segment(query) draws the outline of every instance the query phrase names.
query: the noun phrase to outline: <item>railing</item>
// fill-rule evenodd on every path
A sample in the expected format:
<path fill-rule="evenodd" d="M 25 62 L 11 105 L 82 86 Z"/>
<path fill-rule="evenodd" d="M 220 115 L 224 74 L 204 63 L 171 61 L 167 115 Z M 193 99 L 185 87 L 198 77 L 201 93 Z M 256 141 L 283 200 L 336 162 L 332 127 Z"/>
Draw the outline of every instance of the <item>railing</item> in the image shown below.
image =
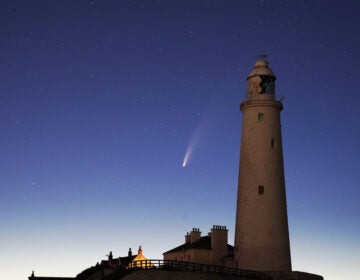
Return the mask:
<path fill-rule="evenodd" d="M 268 280 L 273 279 L 264 273 L 255 271 L 240 269 L 233 268 L 221 266 L 209 265 L 197 263 L 186 262 L 170 260 L 164 260 L 152 259 L 150 260 L 145 260 L 135 261 L 129 264 L 125 269 L 152 269 L 161 270 L 184 271 L 200 272 L 211 273 L 216 273 L 223 274 L 240 276 L 246 279 L 264 279 Z"/>
<path fill-rule="evenodd" d="M 284 98 L 285 100 L 284 96 L 277 95 L 273 94 L 269 94 L 265 93 L 251 96 L 247 93 L 240 99 L 240 103 L 245 103 L 251 101 L 263 101 L 261 100 L 270 101 L 276 101 L 281 103 L 282 105 Z"/>

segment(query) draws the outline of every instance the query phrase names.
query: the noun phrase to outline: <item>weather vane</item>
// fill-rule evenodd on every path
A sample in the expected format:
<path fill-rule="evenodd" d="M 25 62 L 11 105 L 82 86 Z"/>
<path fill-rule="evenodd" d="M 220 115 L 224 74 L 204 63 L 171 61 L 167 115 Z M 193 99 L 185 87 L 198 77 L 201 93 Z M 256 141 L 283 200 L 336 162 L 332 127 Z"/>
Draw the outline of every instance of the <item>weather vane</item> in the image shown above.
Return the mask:
<path fill-rule="evenodd" d="M 264 60 L 269 56 L 266 54 L 263 54 L 256 56 L 260 58 L 260 60 Z"/>

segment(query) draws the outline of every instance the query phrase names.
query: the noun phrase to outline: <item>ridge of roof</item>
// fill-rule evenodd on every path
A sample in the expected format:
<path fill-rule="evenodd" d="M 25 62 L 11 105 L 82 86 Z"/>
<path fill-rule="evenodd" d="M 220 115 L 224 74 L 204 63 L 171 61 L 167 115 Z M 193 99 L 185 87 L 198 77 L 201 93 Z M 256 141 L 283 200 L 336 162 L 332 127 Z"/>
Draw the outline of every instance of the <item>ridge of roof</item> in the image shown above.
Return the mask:
<path fill-rule="evenodd" d="M 162 254 L 164 254 L 174 252 L 176 252 L 189 249 L 206 249 L 210 250 L 211 248 L 211 237 L 209 236 L 204 236 L 192 243 L 188 242 L 183 244 L 168 251 Z"/>
<path fill-rule="evenodd" d="M 210 250 L 212 249 L 211 244 L 211 238 L 209 235 L 207 236 L 200 237 L 200 239 L 192 243 L 188 242 L 174 248 L 163 253 L 164 254 L 175 252 L 178 252 L 183 250 L 194 249 L 205 249 Z M 234 250 L 234 246 L 227 244 L 227 249 L 228 247 L 229 252 L 232 252 Z"/>

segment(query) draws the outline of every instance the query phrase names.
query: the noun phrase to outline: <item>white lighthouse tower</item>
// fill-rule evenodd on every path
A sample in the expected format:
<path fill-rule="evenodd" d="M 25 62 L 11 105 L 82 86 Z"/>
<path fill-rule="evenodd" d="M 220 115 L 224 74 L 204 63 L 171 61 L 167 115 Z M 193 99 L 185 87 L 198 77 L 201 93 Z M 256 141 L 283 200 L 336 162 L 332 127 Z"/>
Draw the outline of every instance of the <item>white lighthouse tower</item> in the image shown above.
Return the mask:
<path fill-rule="evenodd" d="M 267 61 L 262 58 L 256 62 L 247 79 L 248 83 L 246 100 L 241 103 L 240 109 L 243 114 L 237 202 L 235 239 L 234 266 L 238 268 L 263 271 L 291 271 L 291 263 L 284 174 L 280 113 L 283 108 L 282 102 L 275 97 L 275 82 L 276 78 Z"/>

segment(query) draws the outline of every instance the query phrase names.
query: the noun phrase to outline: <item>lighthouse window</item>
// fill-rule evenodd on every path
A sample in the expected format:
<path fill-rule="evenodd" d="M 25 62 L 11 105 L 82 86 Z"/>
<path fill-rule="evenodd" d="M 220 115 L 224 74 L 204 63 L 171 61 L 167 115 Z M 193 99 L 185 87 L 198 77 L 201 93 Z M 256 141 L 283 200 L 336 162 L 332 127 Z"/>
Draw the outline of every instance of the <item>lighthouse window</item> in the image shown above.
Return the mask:
<path fill-rule="evenodd" d="M 262 121 L 264 118 L 264 114 L 263 113 L 259 113 L 258 116 L 258 121 Z"/>
<path fill-rule="evenodd" d="M 264 193 L 264 186 L 260 185 L 258 188 L 258 193 L 259 195 L 263 195 Z"/>
<path fill-rule="evenodd" d="M 274 94 L 275 90 L 275 86 L 274 81 L 275 81 L 275 77 L 264 75 L 262 76 L 261 77 L 261 84 L 260 82 L 261 92 L 259 93 L 264 94 Z"/>
<path fill-rule="evenodd" d="M 271 138 L 271 147 L 273 148 L 277 148 L 277 144 L 275 139 L 273 138 Z"/>

